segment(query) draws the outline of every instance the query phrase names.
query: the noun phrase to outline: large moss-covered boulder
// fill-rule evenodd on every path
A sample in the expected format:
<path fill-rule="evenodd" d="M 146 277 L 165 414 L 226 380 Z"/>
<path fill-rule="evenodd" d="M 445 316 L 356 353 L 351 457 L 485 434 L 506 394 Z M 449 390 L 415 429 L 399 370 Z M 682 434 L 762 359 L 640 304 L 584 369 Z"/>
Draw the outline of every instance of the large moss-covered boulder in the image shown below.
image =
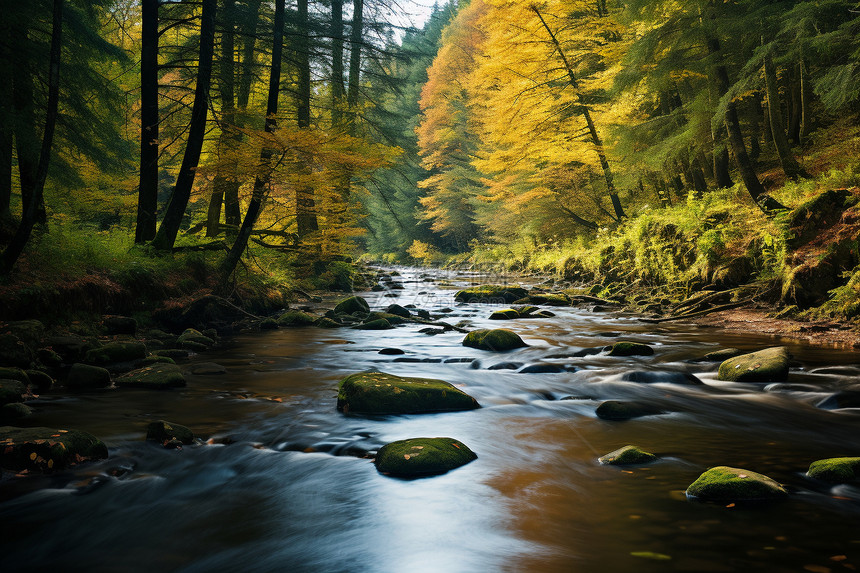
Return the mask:
<path fill-rule="evenodd" d="M 509 308 L 495 311 L 490 314 L 489 319 L 491 320 L 510 320 L 520 318 L 521 314 L 517 310 Z"/>
<path fill-rule="evenodd" d="M 613 421 L 622 421 L 645 416 L 656 415 L 664 413 L 662 409 L 650 403 L 638 401 L 627 401 L 609 400 L 602 403 L 596 408 L 595 412 L 598 418 Z"/>
<path fill-rule="evenodd" d="M 43 392 L 48 390 L 54 385 L 54 380 L 48 373 L 38 370 L 28 370 L 26 373 L 30 381 L 30 385 L 39 392 Z"/>
<path fill-rule="evenodd" d="M 9 380 L 16 380 L 26 385 L 30 383 L 29 375 L 23 369 L 11 367 L 0 367 L 0 379 Z"/>
<path fill-rule="evenodd" d="M 626 341 L 619 341 L 612 345 L 609 349 L 608 355 L 617 357 L 640 356 L 650 356 L 654 354 L 654 350 L 651 346 L 641 343 Z"/>
<path fill-rule="evenodd" d="M 774 347 L 742 355 L 726 360 L 719 366 L 718 379 L 725 381 L 748 382 L 779 382 L 787 380 L 789 368 L 789 354 L 786 347 Z"/>
<path fill-rule="evenodd" d="M 33 347 L 37 346 L 42 339 L 45 333 L 45 327 L 43 323 L 38 320 L 32 319 L 27 320 L 13 321 L 8 323 L 0 329 L 0 333 L 7 334 L 13 334 L 29 346 Z"/>
<path fill-rule="evenodd" d="M 633 465 L 649 463 L 658 460 L 657 456 L 638 447 L 633 445 L 628 445 L 602 456 L 598 460 L 600 464 L 607 465 Z"/>
<path fill-rule="evenodd" d="M 469 332 L 462 342 L 462 345 L 483 350 L 494 351 L 505 351 L 524 347 L 528 346 L 517 334 L 512 331 L 505 329 L 482 329 Z"/>
<path fill-rule="evenodd" d="M 15 403 L 8 403 L 0 407 L 0 423 L 4 424 L 13 423 L 32 414 L 32 409 L 24 403 L 17 402 Z M 2 447 L 2 443 L 0 443 L 0 447 Z"/>
<path fill-rule="evenodd" d="M 146 440 L 159 442 L 163 445 L 167 445 L 174 441 L 177 441 L 183 444 L 191 444 L 194 440 L 194 435 L 192 431 L 185 426 L 162 420 L 150 422 L 147 428 Z"/>
<path fill-rule="evenodd" d="M 477 455 L 461 442 L 452 438 L 442 437 L 434 438 L 416 438 L 392 442 L 380 448 L 374 462 L 379 472 L 388 475 L 404 477 L 417 477 L 440 474 L 464 465 L 476 459 Z"/>
<path fill-rule="evenodd" d="M 290 310 L 280 316 L 277 320 L 278 325 L 281 327 L 296 327 L 309 326 L 314 324 L 318 318 L 318 317 L 302 311 L 294 310 Z"/>
<path fill-rule="evenodd" d="M 25 470 L 47 472 L 67 467 L 84 461 L 107 458 L 108 451 L 104 443 L 92 435 L 82 431 L 39 427 L 33 428 L 20 428 L 3 425 L 0 429 L 0 466 L 15 471 Z"/>
<path fill-rule="evenodd" d="M 860 480 L 860 457 L 843 457 L 818 460 L 811 463 L 807 473 L 808 477 L 833 484 L 845 483 Z"/>
<path fill-rule="evenodd" d="M 17 380 L 4 379 L 0 379 L 0 406 L 7 404 L 19 402 L 23 402 L 23 395 L 26 391 L 25 384 Z"/>
<path fill-rule="evenodd" d="M 111 385 L 111 375 L 109 371 L 101 367 L 80 363 L 76 363 L 71 367 L 65 381 L 65 387 L 72 389 L 103 388 Z"/>
<path fill-rule="evenodd" d="M 390 304 L 386 309 L 386 313 L 395 315 L 403 318 L 408 319 L 412 317 L 411 312 L 403 306 L 396 304 Z"/>
<path fill-rule="evenodd" d="M 369 313 L 369 306 L 366 300 L 359 296 L 351 296 L 339 302 L 334 309 L 335 313 L 349 314 L 362 313 Z"/>
<path fill-rule="evenodd" d="M 97 365 L 134 361 L 142 359 L 146 357 L 147 353 L 145 345 L 139 342 L 110 342 L 100 347 L 89 350 L 86 354 L 84 362 Z"/>
<path fill-rule="evenodd" d="M 177 343 L 181 348 L 193 351 L 203 351 L 214 345 L 215 341 L 210 337 L 193 328 L 188 328 L 177 338 Z"/>
<path fill-rule="evenodd" d="M 179 367 L 173 364 L 156 364 L 129 372 L 115 379 L 116 386 L 121 387 L 135 387 L 151 389 L 166 389 L 176 387 L 185 387 L 186 381 Z"/>
<path fill-rule="evenodd" d="M 774 500 L 787 497 L 787 492 L 778 482 L 764 475 L 747 470 L 725 466 L 719 466 L 710 469 L 705 472 L 687 488 L 686 493 L 689 498 L 703 501 L 726 502 L 744 502 Z"/>
<path fill-rule="evenodd" d="M 97 346 L 94 342 L 77 335 L 71 334 L 69 335 L 61 335 L 48 337 L 44 342 L 45 346 L 59 355 L 67 363 L 79 362 L 84 359 L 87 352 Z"/>
<path fill-rule="evenodd" d="M 367 372 L 350 375 L 340 382 L 337 403 L 337 409 L 346 413 L 377 414 L 407 414 L 478 409 L 479 405 L 474 398 L 450 384 L 441 380 L 421 378 L 406 378 L 379 372 Z"/>
<path fill-rule="evenodd" d="M 35 354 L 32 349 L 19 338 L 13 334 L 0 334 L 0 364 L 16 367 L 26 368 L 30 368 L 35 358 Z"/>
<path fill-rule="evenodd" d="M 485 303 L 488 304 L 510 304 L 527 296 L 527 292 L 524 288 L 500 285 L 483 285 L 460 290 L 455 295 L 455 301 L 460 302 Z"/>

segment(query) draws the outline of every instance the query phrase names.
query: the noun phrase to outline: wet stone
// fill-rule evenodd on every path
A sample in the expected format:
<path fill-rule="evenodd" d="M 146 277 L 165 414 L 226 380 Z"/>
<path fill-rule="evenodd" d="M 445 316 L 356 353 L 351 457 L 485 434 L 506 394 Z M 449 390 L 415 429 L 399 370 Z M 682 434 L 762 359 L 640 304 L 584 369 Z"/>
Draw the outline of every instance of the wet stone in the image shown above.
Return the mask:
<path fill-rule="evenodd" d="M 86 461 L 107 458 L 108 450 L 103 442 L 90 434 L 81 431 L 40 427 L 30 428 L 20 428 L 3 425 L 0 429 L 0 443 L 4 444 L 0 451 L 0 467 L 17 471 L 26 469 L 31 471 L 50 472 Z"/>
<path fill-rule="evenodd" d="M 569 371 L 565 367 L 554 364 L 532 364 L 525 367 L 518 371 L 521 374 L 541 374 L 561 373 Z"/>
<path fill-rule="evenodd" d="M 380 448 L 374 462 L 379 472 L 387 475 L 403 477 L 418 477 L 436 475 L 455 469 L 477 459 L 477 455 L 460 441 L 445 436 L 435 438 L 415 438 L 392 442 Z"/>
<path fill-rule="evenodd" d="M 73 389 L 102 388 L 111 386 L 111 375 L 109 371 L 101 367 L 80 363 L 73 364 L 65 380 L 65 387 Z"/>
<path fill-rule="evenodd" d="M 474 398 L 450 384 L 440 380 L 420 378 L 407 378 L 379 372 L 368 372 L 350 375 L 340 382 L 337 403 L 337 409 L 346 413 L 381 414 L 402 414 L 468 410 L 478 408 L 479 404 Z"/>
<path fill-rule="evenodd" d="M 404 350 L 397 348 L 382 348 L 377 354 L 384 355 L 401 355 L 406 354 Z"/>
<path fill-rule="evenodd" d="M 709 469 L 704 473 L 686 489 L 687 497 L 698 501 L 731 502 L 747 502 L 773 500 L 787 497 L 787 492 L 779 483 L 764 475 L 749 470 L 724 466 L 720 466 Z"/>
<path fill-rule="evenodd" d="M 201 362 L 189 366 L 189 372 L 193 375 L 219 375 L 224 374 L 228 371 L 225 366 L 212 362 Z"/>
<path fill-rule="evenodd" d="M 186 381 L 178 366 L 169 364 L 158 364 L 132 371 L 119 377 L 115 380 L 115 384 L 119 387 L 134 387 L 150 389 L 164 389 L 176 387 L 185 387 Z"/>
<path fill-rule="evenodd" d="M 523 363 L 517 362 L 503 362 L 495 364 L 488 367 L 488 370 L 516 370 L 523 366 Z"/>
<path fill-rule="evenodd" d="M 599 463 L 606 465 L 632 465 L 649 463 L 658 460 L 657 456 L 634 445 L 628 445 L 609 453 L 599 458 Z"/>
<path fill-rule="evenodd" d="M 645 416 L 656 415 L 664 413 L 662 409 L 652 404 L 638 401 L 624 401 L 610 400 L 602 403 L 597 407 L 595 412 L 598 418 L 606 420 L 617 421 L 622 421 Z"/>
<path fill-rule="evenodd" d="M 814 461 L 809 467 L 807 474 L 808 477 L 832 484 L 848 483 L 860 480 L 860 457 L 843 457 L 839 458 L 831 458 Z"/>
<path fill-rule="evenodd" d="M 668 383 L 686 385 L 703 385 L 704 383 L 698 378 L 692 374 L 685 372 L 661 371 L 634 371 L 623 374 L 622 381 L 626 381 L 649 384 L 652 383 Z"/>
<path fill-rule="evenodd" d="M 194 434 L 189 428 L 175 423 L 162 420 L 158 420 L 150 423 L 147 428 L 146 440 L 159 442 L 167 447 L 172 446 L 171 442 L 176 439 L 182 444 L 191 444 L 194 440 Z"/>
<path fill-rule="evenodd" d="M 789 368 L 789 355 L 786 347 L 774 347 L 738 356 L 724 361 L 719 368 L 718 379 L 724 381 L 747 382 L 781 382 L 787 380 Z"/>
<path fill-rule="evenodd" d="M 654 350 L 651 346 L 636 342 L 622 341 L 614 344 L 609 348 L 608 355 L 616 357 L 643 356 L 650 356 L 654 354 Z"/>
<path fill-rule="evenodd" d="M 525 347 L 528 345 L 514 332 L 506 329 L 483 329 L 470 332 L 461 343 L 465 346 L 476 348 L 481 350 L 496 351 L 500 352 Z"/>

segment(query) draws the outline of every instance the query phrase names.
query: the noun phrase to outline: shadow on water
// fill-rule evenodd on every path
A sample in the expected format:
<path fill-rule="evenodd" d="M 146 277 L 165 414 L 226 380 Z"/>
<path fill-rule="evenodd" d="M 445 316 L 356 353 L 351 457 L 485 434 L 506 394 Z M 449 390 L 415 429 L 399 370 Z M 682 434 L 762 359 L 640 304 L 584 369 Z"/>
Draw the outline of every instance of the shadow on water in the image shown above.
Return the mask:
<path fill-rule="evenodd" d="M 860 490 L 850 485 L 829 489 L 802 476 L 811 461 L 824 457 L 860 455 L 860 417 L 855 410 L 827 411 L 814 407 L 824 397 L 860 382 L 860 362 L 854 353 L 687 325 L 654 328 L 635 319 L 571 308 L 552 308 L 556 318 L 507 321 L 531 346 L 499 355 L 461 346 L 462 334 L 425 335 L 417 324 L 386 331 L 295 329 L 240 335 L 216 353 L 196 355 L 187 364 L 214 361 L 227 367 L 224 375 L 188 375 L 188 388 L 166 393 L 120 390 L 42 397 L 33 424 L 77 427 L 103 437 L 112 458 L 34 482 L 43 489 L 1 497 L 3 570 L 124 571 L 758 571 L 837 570 L 860 565 Z M 484 407 L 476 411 L 414 416 L 346 416 L 335 411 L 337 382 L 347 374 L 368 369 L 446 379 L 475 397 Z M 377 447 L 395 439 L 445 435 L 461 440 L 479 455 L 476 461 L 442 476 L 400 481 L 378 474 L 370 460 Z M 706 467 L 732 465 L 770 475 L 791 489 L 791 499 L 776 505 L 744 509 L 689 502 L 682 492 Z M 468 328 L 498 327 L 487 306 L 456 304 L 451 287 L 475 278 L 402 269 L 403 290 L 367 294 L 373 308 L 412 303 Z M 694 361 L 708 351 L 727 346 L 755 349 L 787 342 L 796 362 L 787 385 L 733 384 L 715 381 L 715 365 Z M 216 443 L 168 451 L 142 440 L 147 422 L 163 418 L 187 425 Z M 598 420 L 594 408 L 606 399 L 646 399 L 669 413 L 621 422 Z M 655 464 L 636 468 L 600 467 L 595 458 L 631 442 L 661 456 Z M 631 371 L 682 371 L 700 378 L 705 385 L 647 384 L 622 380 Z M 578 352 L 607 345 L 620 338 L 652 344 L 655 356 L 620 358 Z M 532 364 L 558 366 L 558 372 L 527 374 L 516 371 Z M 387 346 L 404 350 L 401 356 L 379 355 Z M 517 363 L 516 369 L 489 369 L 503 362 Z"/>

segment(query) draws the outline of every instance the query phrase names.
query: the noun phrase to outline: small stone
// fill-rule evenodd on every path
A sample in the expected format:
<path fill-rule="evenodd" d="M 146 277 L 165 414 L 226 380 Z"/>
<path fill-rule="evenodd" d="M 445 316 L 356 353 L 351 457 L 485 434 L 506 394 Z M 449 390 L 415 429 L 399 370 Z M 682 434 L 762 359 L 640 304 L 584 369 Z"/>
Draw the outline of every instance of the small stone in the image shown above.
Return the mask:
<path fill-rule="evenodd" d="M 718 379 L 724 381 L 747 382 L 781 382 L 787 380 L 789 368 L 789 354 L 786 347 L 774 347 L 743 355 L 726 360 L 719 366 Z"/>
<path fill-rule="evenodd" d="M 353 329 L 364 330 L 383 330 L 392 329 L 393 327 L 387 320 L 383 319 L 378 319 L 358 325 L 352 327 Z"/>
<path fill-rule="evenodd" d="M 779 483 L 764 475 L 748 470 L 723 466 L 719 466 L 710 469 L 705 472 L 687 488 L 686 493 L 687 497 L 701 501 L 728 502 L 743 502 L 773 500 L 787 497 L 787 492 Z"/>
<path fill-rule="evenodd" d="M 844 457 L 840 458 L 831 458 L 819 460 L 812 462 L 807 473 L 808 477 L 833 484 L 849 483 L 860 479 L 860 457 Z"/>
<path fill-rule="evenodd" d="M 387 307 L 385 312 L 391 314 L 399 316 L 407 319 L 412 317 L 412 316 L 409 310 L 402 306 L 397 304 L 392 304 Z"/>
<path fill-rule="evenodd" d="M 610 356 L 624 357 L 633 356 L 650 356 L 654 354 L 654 351 L 652 347 L 648 345 L 640 343 L 625 341 L 614 343 L 610 348 L 608 354 Z"/>
<path fill-rule="evenodd" d="M 117 378 L 115 382 L 118 387 L 137 387 L 151 389 L 165 389 L 175 387 L 185 387 L 186 381 L 178 366 L 169 364 L 157 364 L 155 365 L 146 367 L 132 371 Z"/>
<path fill-rule="evenodd" d="M 178 337 L 177 342 L 180 347 L 183 348 L 194 351 L 204 351 L 215 344 L 215 340 L 194 329 L 188 328 Z"/>
<path fill-rule="evenodd" d="M 191 444 L 194 440 L 194 435 L 192 431 L 185 426 L 162 420 L 150 422 L 147 428 L 146 440 L 151 441 L 155 441 L 163 444 L 168 443 L 172 440 L 177 440 L 182 444 Z"/>
<path fill-rule="evenodd" d="M 648 463 L 658 460 L 657 456 L 651 453 L 645 451 L 634 445 L 628 445 L 609 453 L 599 458 L 599 463 L 606 465 L 631 465 Z"/>
<path fill-rule="evenodd" d="M 517 310 L 513 309 L 504 309 L 502 310 L 494 311 L 489 317 L 490 320 L 508 320 L 520 318 L 520 314 Z"/>
<path fill-rule="evenodd" d="M 144 344 L 137 342 L 111 342 L 100 347 L 87 351 L 84 362 L 89 364 L 98 365 L 133 361 L 145 358 L 147 354 L 146 348 Z"/>
<path fill-rule="evenodd" d="M 404 350 L 397 348 L 382 348 L 377 354 L 384 355 L 401 355 L 406 354 Z"/>
<path fill-rule="evenodd" d="M 460 441 L 445 436 L 435 438 L 415 438 L 393 442 L 385 445 L 378 452 L 374 462 L 379 472 L 387 475 L 403 477 L 417 477 L 441 474 L 466 464 L 477 459 L 477 455 Z"/>
<path fill-rule="evenodd" d="M 107 387 L 111 385 L 111 376 L 109 371 L 100 367 L 87 364 L 78 363 L 73 364 L 66 378 L 65 383 L 66 387 L 72 389 L 101 388 Z"/>
<path fill-rule="evenodd" d="M 645 416 L 663 414 L 663 410 L 651 404 L 642 402 L 609 400 L 602 403 L 597 407 L 595 412 L 598 418 L 606 420 L 618 421 L 622 421 Z"/>
<path fill-rule="evenodd" d="M 334 311 L 337 313 L 349 314 L 362 313 L 369 313 L 369 306 L 367 302 L 364 298 L 357 296 L 351 296 L 341 301 L 335 306 Z"/>
<path fill-rule="evenodd" d="M 462 342 L 463 346 L 492 351 L 505 351 L 524 347 L 528 346 L 517 334 L 512 331 L 505 329 L 483 329 L 470 332 Z"/>

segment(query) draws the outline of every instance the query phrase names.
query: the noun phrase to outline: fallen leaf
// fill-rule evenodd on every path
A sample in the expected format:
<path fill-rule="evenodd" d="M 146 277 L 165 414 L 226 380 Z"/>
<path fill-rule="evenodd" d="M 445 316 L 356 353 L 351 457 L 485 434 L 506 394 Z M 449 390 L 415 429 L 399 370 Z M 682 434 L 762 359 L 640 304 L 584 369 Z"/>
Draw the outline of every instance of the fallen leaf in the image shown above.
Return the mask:
<path fill-rule="evenodd" d="M 460 449 L 459 445 L 458 445 L 455 443 L 450 444 L 458 449 Z"/>
<path fill-rule="evenodd" d="M 835 555 L 828 558 L 832 561 L 837 562 L 841 562 L 847 560 L 847 556 L 845 555 Z"/>
<path fill-rule="evenodd" d="M 733 508 L 737 505 L 735 503 L 731 503 L 725 506 L 728 508 Z"/>
<path fill-rule="evenodd" d="M 831 573 L 831 569 L 827 567 L 813 564 L 810 564 L 803 567 L 804 570 L 809 571 L 813 573 Z"/>
<path fill-rule="evenodd" d="M 636 557 L 654 560 L 658 560 L 662 561 L 671 560 L 672 558 L 671 556 L 664 554 L 646 551 L 640 552 L 631 552 L 630 555 Z"/>
<path fill-rule="evenodd" d="M 47 463 L 47 467 L 50 469 L 52 468 L 54 464 L 54 460 L 53 459 L 49 459 Z"/>
<path fill-rule="evenodd" d="M 409 454 L 404 454 L 404 459 L 409 460 L 412 456 Z"/>
<path fill-rule="evenodd" d="M 747 474 L 739 474 L 738 477 L 742 479 L 749 477 Z"/>
<path fill-rule="evenodd" d="M 29 457 L 29 459 L 35 461 L 36 457 L 37 459 L 37 454 L 36 452 L 32 452 Z"/>

